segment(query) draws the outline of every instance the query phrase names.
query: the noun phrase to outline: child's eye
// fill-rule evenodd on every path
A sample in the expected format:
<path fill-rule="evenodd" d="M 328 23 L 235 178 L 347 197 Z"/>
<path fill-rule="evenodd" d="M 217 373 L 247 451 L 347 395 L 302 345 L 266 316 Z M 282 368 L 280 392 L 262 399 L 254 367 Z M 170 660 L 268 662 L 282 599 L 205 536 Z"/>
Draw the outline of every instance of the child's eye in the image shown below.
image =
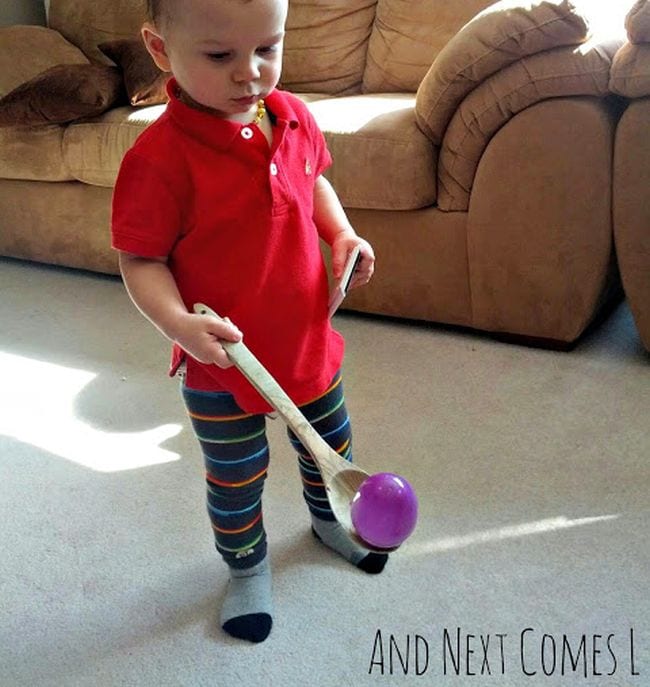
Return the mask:
<path fill-rule="evenodd" d="M 230 53 L 226 52 L 219 52 L 217 53 L 210 53 L 207 55 L 209 59 L 216 61 L 225 61 L 230 55 Z"/>
<path fill-rule="evenodd" d="M 271 45 L 273 46 L 266 46 L 258 48 L 257 52 L 260 54 L 265 55 L 270 54 L 276 51 L 277 47 L 276 45 Z"/>

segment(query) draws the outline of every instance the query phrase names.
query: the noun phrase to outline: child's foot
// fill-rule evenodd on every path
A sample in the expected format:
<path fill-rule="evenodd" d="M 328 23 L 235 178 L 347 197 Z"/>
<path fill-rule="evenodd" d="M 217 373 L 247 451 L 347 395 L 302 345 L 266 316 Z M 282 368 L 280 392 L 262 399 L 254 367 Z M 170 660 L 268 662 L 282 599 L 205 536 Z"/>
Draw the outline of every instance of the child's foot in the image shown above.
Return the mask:
<path fill-rule="evenodd" d="M 327 546 L 337 552 L 350 562 L 360 569 L 370 574 L 378 574 L 382 571 L 388 559 L 388 555 L 375 553 L 359 546 L 348 537 L 341 526 L 337 521 L 326 521 L 312 515 L 312 531 L 315 537 Z"/>
<path fill-rule="evenodd" d="M 231 636 L 253 642 L 263 642 L 268 636 L 272 628 L 271 572 L 267 556 L 259 563 L 251 568 L 243 569 L 230 569 L 231 577 L 221 613 L 222 628 Z"/>

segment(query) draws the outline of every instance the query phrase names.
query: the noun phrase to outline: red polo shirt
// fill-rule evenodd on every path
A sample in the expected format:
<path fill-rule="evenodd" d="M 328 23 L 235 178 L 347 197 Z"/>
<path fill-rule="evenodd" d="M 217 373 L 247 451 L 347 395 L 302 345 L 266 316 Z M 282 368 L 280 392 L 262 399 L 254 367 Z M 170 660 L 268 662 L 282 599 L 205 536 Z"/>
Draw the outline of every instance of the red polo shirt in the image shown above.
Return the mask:
<path fill-rule="evenodd" d="M 189 107 L 178 99 L 176 83 L 171 79 L 168 88 L 170 100 L 165 112 L 141 134 L 122 162 L 113 196 L 112 247 L 143 257 L 165 257 L 189 312 L 197 301 L 205 303 L 222 316 L 228 316 L 244 333 L 244 341 L 297 404 L 308 402 L 324 391 L 343 361 L 343 338 L 331 328 L 327 312 L 328 283 L 313 217 L 313 195 L 315 180 L 331 162 L 323 137 L 305 105 L 293 95 L 275 89 L 265 101 L 273 127 L 272 147 L 257 126 L 235 123 Z M 170 375 L 187 358 L 186 384 L 193 389 L 231 392 L 245 412 L 266 413 L 271 408 L 236 368 L 223 370 L 214 365 L 202 365 L 174 345 Z"/>

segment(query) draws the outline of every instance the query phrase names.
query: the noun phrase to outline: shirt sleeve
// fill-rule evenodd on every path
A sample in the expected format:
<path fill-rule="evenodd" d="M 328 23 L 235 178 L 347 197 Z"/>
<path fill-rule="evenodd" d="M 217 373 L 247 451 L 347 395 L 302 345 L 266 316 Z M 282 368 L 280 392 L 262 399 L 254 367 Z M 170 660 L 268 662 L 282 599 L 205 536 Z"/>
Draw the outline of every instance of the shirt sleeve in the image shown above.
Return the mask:
<path fill-rule="evenodd" d="M 325 170 L 331 166 L 332 162 L 332 158 L 327 145 L 325 138 L 323 134 L 311 113 L 307 110 L 312 143 L 314 147 L 315 173 L 315 178 L 318 178 Z"/>
<path fill-rule="evenodd" d="M 181 204 L 173 192 L 172 185 L 158 167 L 132 149 L 127 153 L 122 162 L 113 192 L 111 230 L 113 248 L 144 257 L 161 257 L 169 255 L 180 236 L 182 227 Z"/>

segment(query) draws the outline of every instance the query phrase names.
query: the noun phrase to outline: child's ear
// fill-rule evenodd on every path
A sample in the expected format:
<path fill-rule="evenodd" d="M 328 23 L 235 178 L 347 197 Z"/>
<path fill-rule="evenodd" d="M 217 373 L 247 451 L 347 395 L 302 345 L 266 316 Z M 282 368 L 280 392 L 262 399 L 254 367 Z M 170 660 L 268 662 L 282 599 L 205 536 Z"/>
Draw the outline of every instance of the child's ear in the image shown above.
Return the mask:
<path fill-rule="evenodd" d="M 171 68 L 169 59 L 167 55 L 163 38 L 158 34 L 154 25 L 148 22 L 142 26 L 141 33 L 142 38 L 147 49 L 157 66 L 164 72 L 170 72 Z"/>

